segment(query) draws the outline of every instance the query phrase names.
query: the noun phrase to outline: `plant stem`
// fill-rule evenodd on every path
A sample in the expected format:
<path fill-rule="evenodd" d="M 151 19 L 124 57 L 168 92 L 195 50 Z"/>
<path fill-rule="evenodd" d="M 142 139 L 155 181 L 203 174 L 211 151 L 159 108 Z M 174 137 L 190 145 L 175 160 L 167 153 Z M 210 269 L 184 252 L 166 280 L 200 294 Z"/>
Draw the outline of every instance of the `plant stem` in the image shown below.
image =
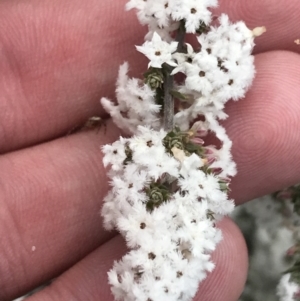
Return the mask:
<path fill-rule="evenodd" d="M 174 99 L 170 92 L 173 87 L 173 84 L 174 80 L 172 75 L 171 77 L 169 70 L 166 70 L 164 77 L 164 128 L 166 132 L 169 132 L 173 130 L 174 124 Z"/>
<path fill-rule="evenodd" d="M 171 71 L 169 67 L 170 66 L 165 66 L 164 71 L 164 125 L 164 129 L 167 133 L 168 132 L 172 131 L 174 127 L 174 99 L 170 92 L 173 88 L 174 82 L 174 78 L 170 75 Z M 184 52 L 184 48 L 185 30 L 185 26 L 184 22 L 181 22 L 178 31 L 176 38 L 178 42 L 177 52 Z"/>
<path fill-rule="evenodd" d="M 181 21 L 180 24 L 177 34 L 176 39 L 177 43 L 178 41 L 177 52 L 181 53 L 185 52 L 184 46 L 184 42 L 186 33 L 185 26 L 185 22 L 183 21 Z"/>

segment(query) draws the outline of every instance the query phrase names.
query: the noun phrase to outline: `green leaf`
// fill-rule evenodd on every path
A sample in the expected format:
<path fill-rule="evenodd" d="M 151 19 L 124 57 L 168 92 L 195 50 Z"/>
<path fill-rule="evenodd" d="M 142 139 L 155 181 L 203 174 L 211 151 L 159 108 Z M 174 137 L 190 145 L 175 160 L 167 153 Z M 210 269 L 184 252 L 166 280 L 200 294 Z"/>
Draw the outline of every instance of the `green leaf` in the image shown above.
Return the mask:
<path fill-rule="evenodd" d="M 171 90 L 170 93 L 174 98 L 178 99 L 187 100 L 187 99 L 186 95 L 183 94 L 178 91 L 174 90 Z"/>

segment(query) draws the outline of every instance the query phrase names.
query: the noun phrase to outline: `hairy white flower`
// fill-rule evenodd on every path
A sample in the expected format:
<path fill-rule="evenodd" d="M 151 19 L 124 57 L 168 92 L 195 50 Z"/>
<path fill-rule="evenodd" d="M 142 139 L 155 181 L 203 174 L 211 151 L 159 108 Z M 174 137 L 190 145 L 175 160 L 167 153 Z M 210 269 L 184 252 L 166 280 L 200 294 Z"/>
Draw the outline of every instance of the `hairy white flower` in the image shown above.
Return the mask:
<path fill-rule="evenodd" d="M 174 68 L 171 74 L 173 75 L 179 72 L 186 73 L 188 68 L 193 62 L 194 58 L 196 54 L 194 51 L 193 47 L 190 44 L 186 43 L 187 49 L 187 53 L 181 53 L 177 52 L 173 54 L 173 58 L 175 59 L 177 63 L 177 67 Z"/>
<path fill-rule="evenodd" d="M 168 0 L 150 0 L 146 1 L 142 0 L 131 0 L 126 4 L 126 9 L 129 10 L 134 8 L 138 10 L 137 16 L 142 25 L 153 23 L 157 24 L 160 28 L 164 27 L 169 26 L 170 13 L 170 9 L 168 4 Z"/>
<path fill-rule="evenodd" d="M 176 20 L 184 20 L 185 22 L 186 31 L 189 33 L 195 33 L 203 23 L 207 25 L 211 22 L 211 13 L 208 8 L 217 6 L 217 0 L 200 0 L 202 1 L 194 0 L 171 0 L 172 12 L 172 17 Z"/>
<path fill-rule="evenodd" d="M 106 98 L 101 98 L 101 103 L 106 110 L 110 114 L 117 126 L 127 133 L 131 134 L 136 132 L 138 125 L 148 125 L 155 129 L 158 129 L 161 123 L 159 113 L 161 106 L 156 104 L 155 99 L 155 93 L 148 85 L 143 83 L 142 81 L 135 78 L 130 79 L 127 74 L 129 69 L 128 63 L 125 63 L 120 66 L 117 84 L 116 93 L 118 103 L 116 104 Z"/>
<path fill-rule="evenodd" d="M 149 13 L 156 22 L 159 27 L 161 28 L 166 27 L 170 25 L 170 15 L 171 11 L 169 6 L 168 4 L 169 0 L 153 0 L 148 2 L 148 11 Z"/>
<path fill-rule="evenodd" d="M 137 50 L 145 55 L 150 61 L 147 67 L 161 68 L 163 63 L 165 63 L 171 66 L 176 66 L 176 64 L 173 59 L 171 54 L 175 52 L 177 48 L 178 42 L 174 42 L 168 43 L 162 40 L 160 36 L 155 32 L 153 36 L 151 41 L 147 41 L 141 46 L 136 46 Z"/>
<path fill-rule="evenodd" d="M 156 132 L 148 128 L 139 127 L 139 135 L 132 138 L 129 144 L 130 148 L 133 152 L 132 158 L 135 163 L 146 168 L 149 176 L 155 180 L 156 180 L 160 177 L 165 173 L 173 177 L 178 177 L 178 167 L 179 163 L 172 157 L 166 153 L 162 140 L 166 136 L 166 132 L 162 130 L 160 132 Z"/>
<path fill-rule="evenodd" d="M 204 52 L 201 52 L 194 56 L 194 63 L 187 66 L 186 69 L 186 75 L 187 75 L 185 83 L 186 88 L 194 91 L 199 92 L 204 96 L 207 97 L 215 90 L 221 87 L 225 84 L 224 78 L 222 72 L 218 67 L 218 63 L 217 58 Z"/>
<path fill-rule="evenodd" d="M 111 145 L 103 145 L 102 150 L 105 156 L 104 155 L 103 163 L 106 168 L 109 164 L 111 164 L 111 168 L 116 171 L 120 170 L 125 159 L 126 159 L 125 148 L 126 139 L 123 139 L 121 136 L 120 140 L 118 140 Z"/>
<path fill-rule="evenodd" d="M 146 40 L 151 40 L 155 31 L 158 33 L 164 41 L 170 42 L 173 40 L 172 36 L 174 31 L 178 29 L 179 25 L 179 22 L 173 19 L 171 15 L 171 4 L 173 0 L 146 0 L 148 1 L 140 0 L 130 0 L 125 7 L 128 9 L 137 9 L 137 15 L 139 20 L 141 24 L 148 26 L 148 32 L 145 37 Z"/>

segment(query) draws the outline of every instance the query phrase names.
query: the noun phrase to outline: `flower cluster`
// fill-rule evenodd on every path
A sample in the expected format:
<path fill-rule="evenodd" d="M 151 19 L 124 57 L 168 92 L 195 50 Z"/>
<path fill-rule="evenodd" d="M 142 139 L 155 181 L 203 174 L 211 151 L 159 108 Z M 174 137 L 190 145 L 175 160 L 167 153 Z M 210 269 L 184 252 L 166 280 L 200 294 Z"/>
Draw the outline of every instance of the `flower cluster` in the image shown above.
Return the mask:
<path fill-rule="evenodd" d="M 195 294 L 199 284 L 206 276 L 206 272 L 212 270 L 214 265 L 210 260 L 210 254 L 215 248 L 221 237 L 221 232 L 214 226 L 216 219 L 232 211 L 234 205 L 232 201 L 227 199 L 228 179 L 224 176 L 220 177 L 220 171 L 212 167 L 211 154 L 212 150 L 194 142 L 200 141 L 193 129 L 187 133 L 176 131 L 169 134 L 163 130 L 155 131 L 145 127 L 139 127 L 137 135 L 132 138 L 124 138 L 110 145 L 103 147 L 105 165 L 111 164 L 112 169 L 110 174 L 112 189 L 106 198 L 102 213 L 104 218 L 104 222 L 107 229 L 117 228 L 122 234 L 131 250 L 120 262 L 115 263 L 114 267 L 109 273 L 109 281 L 116 299 L 129 301 L 190 300 Z M 219 161 L 216 150 L 214 161 Z"/>
<path fill-rule="evenodd" d="M 161 35 L 164 40 L 171 40 L 171 33 L 180 26 L 179 22 L 182 21 L 185 23 L 186 31 L 189 33 L 195 33 L 211 22 L 211 12 L 209 8 L 217 6 L 217 0 L 203 0 L 199 1 L 195 0 L 146 0 L 148 1 L 140 0 L 131 0 L 127 3 L 126 8 L 130 9 L 134 8 L 138 10 L 138 18 L 141 24 L 148 25 L 149 31 L 145 38 L 150 40 L 155 32 Z"/>
<path fill-rule="evenodd" d="M 253 63 L 254 59 L 251 54 L 254 44 L 254 33 L 246 27 L 244 23 L 240 22 L 233 24 L 229 22 L 228 16 L 223 14 L 220 18 L 220 26 L 216 27 L 211 27 L 209 33 L 200 35 L 197 39 L 202 49 L 196 53 L 190 44 L 187 53 L 176 53 L 174 55 L 178 62 L 178 66 L 173 70 L 173 74 L 180 72 L 186 74 L 186 79 L 180 87 L 179 92 L 186 96 L 187 103 L 191 104 L 185 109 L 178 112 L 175 116 L 175 122 L 180 124 L 181 128 L 188 127 L 188 123 L 190 122 L 200 114 L 206 115 L 209 111 L 216 117 L 223 119 L 227 117 L 223 110 L 225 103 L 230 99 L 237 100 L 243 97 L 251 84 L 255 73 L 254 65 Z M 265 29 L 261 28 L 261 32 Z"/>
<path fill-rule="evenodd" d="M 210 8 L 216 6 L 216 0 L 130 0 L 126 8 L 137 8 L 139 21 L 149 26 L 148 41 L 135 48 L 149 59 L 148 69 L 143 80 L 128 77 L 128 63 L 120 67 L 116 90 L 117 104 L 105 98 L 100 101 L 118 126 L 127 133 L 135 135 L 131 138 L 121 138 L 114 143 L 103 147 L 104 165 L 110 167 L 111 190 L 104 200 L 102 214 L 106 229 L 116 228 L 122 235 L 131 251 L 115 264 L 108 276 L 115 299 L 125 301 L 190 301 L 196 293 L 199 284 L 214 267 L 210 259 L 211 253 L 221 239 L 221 233 L 215 223 L 234 209 L 234 202 L 228 198 L 230 178 L 235 175 L 236 169 L 231 154 L 232 143 L 218 120 L 228 117 L 223 111 L 224 105 L 230 98 L 236 100 L 244 96 L 254 76 L 253 58 L 251 54 L 254 37 L 264 31 L 263 27 L 250 31 L 242 21 L 232 25 L 225 14 L 221 16 L 217 27 L 210 26 L 211 16 Z M 185 33 L 197 33 L 199 51 L 184 42 Z M 218 146 L 209 145 L 208 134 L 213 134 L 218 140 Z M 175 80 L 178 73 L 183 74 L 184 80 L 178 84 Z M 177 30 L 176 41 L 172 38 Z"/>
<path fill-rule="evenodd" d="M 161 121 L 159 114 L 161 108 L 162 107 L 155 102 L 155 92 L 148 85 L 143 83 L 141 80 L 134 78 L 130 79 L 127 74 L 129 69 L 128 63 L 124 63 L 120 68 L 118 77 L 116 93 L 118 103 L 116 106 L 113 102 L 106 98 L 102 98 L 101 102 L 103 106 L 110 115 L 116 124 L 126 133 L 130 134 L 135 133 L 138 125 L 146 125 L 156 129 L 160 127 Z"/>

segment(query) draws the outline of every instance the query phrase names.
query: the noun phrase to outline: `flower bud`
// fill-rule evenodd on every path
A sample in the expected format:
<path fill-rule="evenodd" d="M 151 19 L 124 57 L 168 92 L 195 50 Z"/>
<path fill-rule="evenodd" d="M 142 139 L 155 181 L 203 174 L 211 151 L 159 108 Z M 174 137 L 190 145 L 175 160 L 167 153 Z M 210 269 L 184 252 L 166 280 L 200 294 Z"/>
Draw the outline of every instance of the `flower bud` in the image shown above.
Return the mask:
<path fill-rule="evenodd" d="M 257 27 L 252 30 L 252 33 L 254 37 L 258 37 L 264 33 L 266 32 L 266 27 L 264 26 L 260 27 Z"/>

